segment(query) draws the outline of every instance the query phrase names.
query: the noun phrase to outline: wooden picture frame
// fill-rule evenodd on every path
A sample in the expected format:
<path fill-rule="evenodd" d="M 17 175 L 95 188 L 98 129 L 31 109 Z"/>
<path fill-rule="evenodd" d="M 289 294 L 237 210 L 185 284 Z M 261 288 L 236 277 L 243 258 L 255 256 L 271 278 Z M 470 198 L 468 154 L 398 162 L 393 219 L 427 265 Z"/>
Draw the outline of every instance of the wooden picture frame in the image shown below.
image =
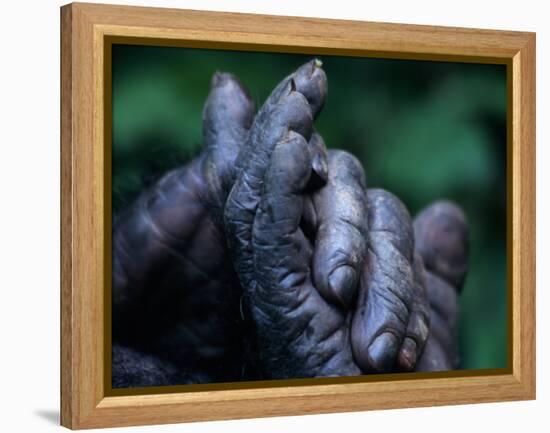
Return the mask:
<path fill-rule="evenodd" d="M 535 34 L 531 33 L 240 14 L 76 3 L 61 7 L 61 402 L 61 424 L 72 429 L 334 412 L 531 399 L 535 399 Z M 110 152 L 106 151 L 110 138 L 105 129 L 105 120 L 111 111 L 105 72 L 110 66 L 110 46 L 114 41 L 135 38 L 143 44 L 303 53 L 504 64 L 507 68 L 508 92 L 508 202 L 509 360 L 509 368 L 496 370 L 457 371 L 444 374 L 372 376 L 360 381 L 349 378 L 338 381 L 304 381 L 297 386 L 285 382 L 276 386 L 261 384 L 248 387 L 198 387 L 191 391 L 140 395 L 111 395 L 106 377 L 105 331 L 110 327 L 110 312 L 105 289 L 110 283 L 109 229 L 111 225 L 110 192 Z"/>

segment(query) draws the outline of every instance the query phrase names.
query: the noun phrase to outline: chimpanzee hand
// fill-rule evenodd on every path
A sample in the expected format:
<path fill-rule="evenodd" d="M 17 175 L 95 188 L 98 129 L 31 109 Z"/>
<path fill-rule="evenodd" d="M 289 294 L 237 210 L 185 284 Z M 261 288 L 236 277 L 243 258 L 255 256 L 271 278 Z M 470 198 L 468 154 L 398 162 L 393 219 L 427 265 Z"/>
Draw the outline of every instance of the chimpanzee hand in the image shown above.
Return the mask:
<path fill-rule="evenodd" d="M 332 152 L 329 157 L 328 184 L 320 189 L 311 185 L 311 167 L 315 152 L 311 142 L 322 141 L 312 130 L 312 120 L 319 105 L 291 81 L 270 107 L 257 118 L 249 136 L 256 152 L 242 152 L 239 158 L 242 166 L 225 206 L 226 233 L 235 267 L 248 300 L 247 305 L 256 328 L 257 353 L 264 376 L 278 378 L 361 374 L 370 371 L 382 372 L 397 368 L 411 370 L 415 365 L 428 335 L 429 314 L 423 283 L 415 270 L 422 264 L 414 265 L 414 241 L 411 220 L 404 206 L 391 194 L 378 189 L 367 192 L 362 168 L 355 158 L 344 152 Z M 359 296 L 355 302 L 357 284 L 360 280 Z"/>
<path fill-rule="evenodd" d="M 253 152 L 256 139 L 250 140 L 248 131 L 253 119 L 253 106 L 244 87 L 230 74 L 217 73 L 212 80 L 212 88 L 203 112 L 203 131 L 205 148 L 199 157 L 186 166 L 168 173 L 139 197 L 136 203 L 116 218 L 113 228 L 113 337 L 116 341 L 177 364 L 177 370 L 210 372 L 210 380 L 242 380 L 241 365 L 247 356 L 244 324 L 241 319 L 240 303 L 241 287 L 233 272 L 231 260 L 226 250 L 225 235 L 220 223 L 225 197 L 239 166 L 238 151 L 243 155 Z M 326 78 L 317 60 L 304 65 L 286 79 L 275 89 L 258 114 L 252 132 L 256 138 L 260 135 L 275 103 L 290 84 L 307 94 L 317 113 L 321 109 L 326 91 Z M 322 141 L 313 137 L 310 143 L 314 155 L 311 168 L 318 184 L 324 183 L 327 176 L 326 151 Z M 130 376 L 138 378 L 131 384 L 139 384 L 139 369 Z"/>
<path fill-rule="evenodd" d="M 284 352 L 285 339 L 278 339 L 277 328 L 266 329 L 266 323 L 253 314 L 259 343 L 261 360 L 274 358 L 261 366 L 266 376 L 285 377 L 357 374 L 368 371 L 387 371 L 393 368 L 412 369 L 421 351 L 426 337 L 427 316 L 421 259 L 412 259 L 410 250 L 410 218 L 396 198 L 382 191 L 366 192 L 362 169 L 355 159 L 344 152 L 331 152 L 328 185 L 326 153 L 322 139 L 311 130 L 312 119 L 320 112 L 326 93 L 326 77 L 315 60 L 304 65 L 277 86 L 256 117 L 252 126 L 253 106 L 242 85 L 230 74 L 215 74 L 203 114 L 204 151 L 195 161 L 166 175 L 115 221 L 113 233 L 113 332 L 116 340 L 150 354 L 143 357 L 136 351 L 114 350 L 113 367 L 119 357 L 138 360 L 131 366 L 125 364 L 123 376 L 132 383 L 120 382 L 120 386 L 244 379 L 240 366 L 249 358 L 245 325 L 242 321 L 241 287 L 233 272 L 221 219 L 226 195 L 239 174 L 225 213 L 232 254 L 249 302 L 254 312 L 254 297 L 250 287 L 262 281 L 253 263 L 252 226 L 261 196 L 272 194 L 264 179 L 274 146 L 296 135 L 308 138 L 306 160 L 309 170 L 299 164 L 287 170 L 307 172 L 301 193 L 300 230 L 307 239 L 308 253 L 312 260 L 311 277 L 320 295 L 309 307 L 320 306 L 319 313 L 327 310 L 327 322 L 320 318 L 310 320 L 311 343 L 327 328 L 334 332 L 317 352 L 303 350 L 308 363 L 291 365 L 296 354 Z M 304 325 L 305 315 L 289 316 L 281 323 L 290 329 Z M 161 364 L 165 377 L 143 374 Z M 285 263 L 273 263 L 273 272 L 288 272 Z M 378 260 L 380 254 L 390 256 L 392 260 Z M 394 281 L 385 289 L 384 277 Z M 373 252 L 366 252 L 369 237 Z M 310 259 L 297 265 L 307 265 L 309 273 Z M 372 198 L 382 197 L 381 204 Z"/>
<path fill-rule="evenodd" d="M 264 376 L 273 378 L 353 375 L 370 372 L 447 370 L 457 367 L 456 333 L 457 289 L 461 286 L 467 267 L 467 229 L 464 216 L 457 207 L 447 202 L 435 203 L 419 214 L 415 222 L 417 245 L 416 253 L 412 222 L 406 208 L 394 195 L 382 190 L 366 190 L 362 168 L 355 158 L 345 152 L 333 151 L 329 153 L 329 177 L 326 185 L 311 192 L 310 180 L 311 148 L 306 141 L 310 123 L 305 100 L 291 91 L 279 103 L 293 105 L 296 113 L 300 106 L 306 114 L 302 117 L 301 134 L 288 125 L 258 144 L 263 161 L 250 154 L 229 196 L 225 212 L 227 234 L 236 268 L 248 298 L 248 306 L 255 325 L 259 362 Z M 254 170 L 253 183 L 249 181 L 248 169 Z M 354 284 L 359 277 L 358 296 Z"/>

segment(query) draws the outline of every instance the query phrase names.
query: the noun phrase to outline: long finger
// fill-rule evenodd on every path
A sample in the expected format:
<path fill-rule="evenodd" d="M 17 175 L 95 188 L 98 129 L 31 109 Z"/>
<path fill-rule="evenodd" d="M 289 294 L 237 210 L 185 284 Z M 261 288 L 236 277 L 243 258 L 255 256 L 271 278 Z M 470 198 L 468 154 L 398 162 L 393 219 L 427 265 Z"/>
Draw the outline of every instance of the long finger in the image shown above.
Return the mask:
<path fill-rule="evenodd" d="M 211 156 L 208 161 L 211 166 L 207 168 L 206 172 L 212 172 L 216 174 L 212 180 L 223 180 L 230 185 L 233 180 L 235 160 L 245 141 L 255 113 L 255 106 L 247 90 L 237 77 L 229 73 L 217 72 L 212 77 L 209 95 L 205 103 L 202 116 L 203 142 L 204 147 Z M 227 189 L 227 185 L 219 185 L 219 186 Z"/>
<path fill-rule="evenodd" d="M 367 251 L 368 229 L 366 184 L 362 166 L 355 157 L 345 151 L 329 151 L 328 183 L 312 196 L 317 218 L 317 229 L 313 265 L 313 274 L 316 287 L 326 300 L 347 308 L 354 298 Z"/>
<path fill-rule="evenodd" d="M 463 284 L 468 266 L 468 228 L 464 212 L 455 204 L 448 201 L 437 201 L 424 208 L 417 216 L 414 222 L 415 238 L 417 251 L 421 254 L 426 265 L 426 286 L 430 307 L 431 324 L 430 329 L 431 339 L 437 342 L 438 346 L 445 354 L 449 368 L 457 368 L 459 363 L 458 340 L 458 296 Z M 426 368 L 430 363 L 422 361 Z"/>
<path fill-rule="evenodd" d="M 247 89 L 234 74 L 222 72 L 216 72 L 211 79 L 210 92 L 203 108 L 202 118 L 203 142 L 205 149 L 223 147 L 238 151 L 246 136 L 246 131 L 251 127 L 255 112 L 255 107 Z M 228 155 L 234 160 L 237 153 Z"/>
<path fill-rule="evenodd" d="M 253 226 L 253 235 L 255 287 L 251 294 L 251 308 L 255 321 L 262 363 L 272 377 L 288 377 L 289 372 L 303 376 L 355 375 L 361 373 L 353 361 L 349 343 L 345 314 L 322 299 L 312 284 L 310 272 L 311 246 L 300 227 L 304 194 L 311 172 L 311 153 L 304 138 L 296 133 L 290 132 L 288 136 L 275 147 L 266 176 L 262 196 Z"/>
<path fill-rule="evenodd" d="M 414 273 L 412 268 L 413 258 L 413 236 L 411 219 L 405 206 L 392 194 L 383 190 L 367 190 L 370 243 L 358 297 L 356 310 L 353 317 L 351 341 L 356 361 L 364 371 L 383 372 L 392 369 L 403 341 L 409 318 L 415 288 Z"/>
<path fill-rule="evenodd" d="M 260 286 L 273 292 L 269 302 L 279 304 L 276 298 L 284 298 L 288 296 L 292 288 L 306 280 L 309 267 L 306 246 L 307 241 L 299 228 L 303 207 L 303 191 L 311 174 L 311 156 L 304 137 L 291 131 L 276 147 L 273 153 L 270 167 L 266 175 L 264 191 L 253 226 L 253 242 L 255 253 L 255 267 Z M 281 300 L 280 304 L 291 307 L 292 303 Z"/>
<path fill-rule="evenodd" d="M 237 271 L 244 284 L 251 278 L 253 271 L 251 240 L 252 224 L 260 198 L 264 178 L 274 147 L 292 131 L 307 138 L 311 135 L 314 108 L 308 100 L 317 101 L 315 90 L 321 94 L 325 87 L 317 85 L 319 81 L 326 82 L 326 77 L 323 71 L 316 67 L 312 72 L 310 64 L 306 64 L 297 70 L 291 79 L 286 81 L 286 86 L 281 94 L 279 86 L 268 100 L 255 120 L 248 137 L 248 149 L 243 149 L 239 157 L 242 167 L 226 203 L 224 215 L 229 244 Z M 310 80 L 305 80 L 304 75 Z M 299 81 L 300 87 L 296 86 Z"/>
<path fill-rule="evenodd" d="M 468 266 L 468 227 L 464 213 L 457 205 L 449 201 L 437 201 L 424 208 L 416 217 L 414 221 L 415 247 L 422 257 L 427 270 L 434 273 L 447 281 L 459 291 L 462 287 Z"/>

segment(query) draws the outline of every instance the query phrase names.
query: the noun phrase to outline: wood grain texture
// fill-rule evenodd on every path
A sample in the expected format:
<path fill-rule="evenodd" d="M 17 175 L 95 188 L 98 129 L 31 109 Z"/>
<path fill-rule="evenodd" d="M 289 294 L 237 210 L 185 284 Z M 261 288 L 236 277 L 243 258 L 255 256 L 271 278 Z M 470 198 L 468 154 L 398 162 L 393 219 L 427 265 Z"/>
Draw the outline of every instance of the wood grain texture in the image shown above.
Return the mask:
<path fill-rule="evenodd" d="M 85 4 L 70 4 L 61 9 L 61 343 L 61 424 L 71 428 L 84 428 L 285 415 L 529 399 L 535 398 L 535 35 L 530 33 L 286 17 Z M 511 191 L 511 298 L 512 369 L 502 374 L 483 374 L 398 380 L 386 379 L 356 383 L 289 386 L 234 389 L 126 396 L 106 396 L 104 363 L 105 291 L 105 243 L 110 226 L 104 212 L 107 201 L 105 167 L 108 156 L 104 134 L 104 50 L 106 41 L 121 39 L 156 45 L 217 47 L 257 50 L 498 63 L 507 64 L 511 78 L 510 117 L 509 187 Z"/>
<path fill-rule="evenodd" d="M 73 333 L 72 326 L 72 198 L 72 130 L 71 125 L 72 103 L 72 10 L 64 7 L 61 11 L 61 81 L 60 85 L 61 93 L 61 186 L 61 229 L 60 233 L 61 257 L 61 307 L 61 369 L 61 424 L 71 428 L 72 423 L 71 414 L 74 405 L 73 401 L 76 396 L 74 392 L 72 368 L 72 337 Z"/>
<path fill-rule="evenodd" d="M 517 100 L 514 100 L 514 128 L 518 128 L 517 141 L 513 141 L 514 149 L 517 149 L 518 157 L 512 161 L 517 171 L 513 175 L 513 180 L 518 179 L 517 199 L 514 203 L 514 210 L 518 209 L 517 224 L 518 244 L 514 243 L 514 257 L 518 257 L 516 272 L 518 279 L 512 287 L 517 296 L 513 302 L 514 313 L 518 309 L 519 319 L 514 321 L 514 342 L 514 366 L 513 370 L 516 377 L 530 396 L 535 399 L 536 386 L 535 367 L 536 315 L 535 276 L 536 272 L 535 250 L 536 234 L 535 181 L 536 177 L 535 116 L 536 99 L 535 94 L 535 54 L 535 37 L 531 37 L 517 55 L 519 82 Z"/>

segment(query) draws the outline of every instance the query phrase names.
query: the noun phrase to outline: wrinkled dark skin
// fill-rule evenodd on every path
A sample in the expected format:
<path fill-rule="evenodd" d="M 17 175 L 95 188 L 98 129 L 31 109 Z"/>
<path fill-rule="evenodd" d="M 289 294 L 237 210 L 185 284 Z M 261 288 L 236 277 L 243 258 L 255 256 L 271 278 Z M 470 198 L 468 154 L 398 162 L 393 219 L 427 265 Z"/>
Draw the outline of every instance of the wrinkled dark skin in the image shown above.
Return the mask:
<path fill-rule="evenodd" d="M 367 194 L 368 201 L 369 231 L 369 247 L 359 294 L 358 310 L 352 324 L 352 335 L 355 357 L 365 371 L 382 372 L 392 370 L 396 360 L 399 367 L 405 370 L 412 370 L 428 336 L 429 316 L 425 311 L 427 306 L 427 299 L 424 292 L 419 269 L 415 269 L 414 238 L 411 219 L 405 207 L 394 195 L 382 190 L 369 190 Z M 416 262 L 421 260 L 416 256 Z"/>
<path fill-rule="evenodd" d="M 188 164 L 167 174 L 139 197 L 135 204 L 116 218 L 113 228 L 113 339 L 143 352 L 158 354 L 161 361 L 172 363 L 179 369 L 197 373 L 207 381 L 240 379 L 242 375 L 241 367 L 245 349 L 242 336 L 245 331 L 240 317 L 239 302 L 241 292 L 238 280 L 228 260 L 223 233 L 218 220 L 232 176 L 232 168 L 238 150 L 246 139 L 254 114 L 254 106 L 245 90 L 233 75 L 216 73 L 212 80 L 210 94 L 205 104 L 203 115 L 204 149 L 200 156 Z"/>
<path fill-rule="evenodd" d="M 313 131 L 313 121 L 322 108 L 327 91 L 326 75 L 314 60 L 280 82 L 257 114 L 244 87 L 231 74 L 215 74 L 203 114 L 204 151 L 188 165 L 170 172 L 140 196 L 134 205 L 116 218 L 113 228 L 113 365 L 113 386 L 139 386 L 271 378 L 354 375 L 375 372 L 448 369 L 457 367 L 456 335 L 457 295 L 466 271 L 467 253 L 456 253 L 466 238 L 465 220 L 447 222 L 442 232 L 455 227 L 455 236 L 447 236 L 443 254 L 431 231 L 423 229 L 422 223 L 438 216 L 420 214 L 413 227 L 407 211 L 395 196 L 381 190 L 367 190 L 362 167 L 354 157 L 343 151 L 326 152 L 322 138 Z M 415 251 L 414 235 L 423 239 Z"/>
<path fill-rule="evenodd" d="M 431 326 L 429 336 L 425 346 L 424 353 L 416 368 L 419 371 L 439 371 L 456 369 L 459 363 L 458 342 L 458 295 L 461 290 L 467 272 L 468 250 L 468 229 L 465 216 L 459 207 L 448 201 L 437 201 L 424 209 L 415 217 L 414 228 L 416 247 L 425 264 L 425 284 L 429 301 Z"/>

